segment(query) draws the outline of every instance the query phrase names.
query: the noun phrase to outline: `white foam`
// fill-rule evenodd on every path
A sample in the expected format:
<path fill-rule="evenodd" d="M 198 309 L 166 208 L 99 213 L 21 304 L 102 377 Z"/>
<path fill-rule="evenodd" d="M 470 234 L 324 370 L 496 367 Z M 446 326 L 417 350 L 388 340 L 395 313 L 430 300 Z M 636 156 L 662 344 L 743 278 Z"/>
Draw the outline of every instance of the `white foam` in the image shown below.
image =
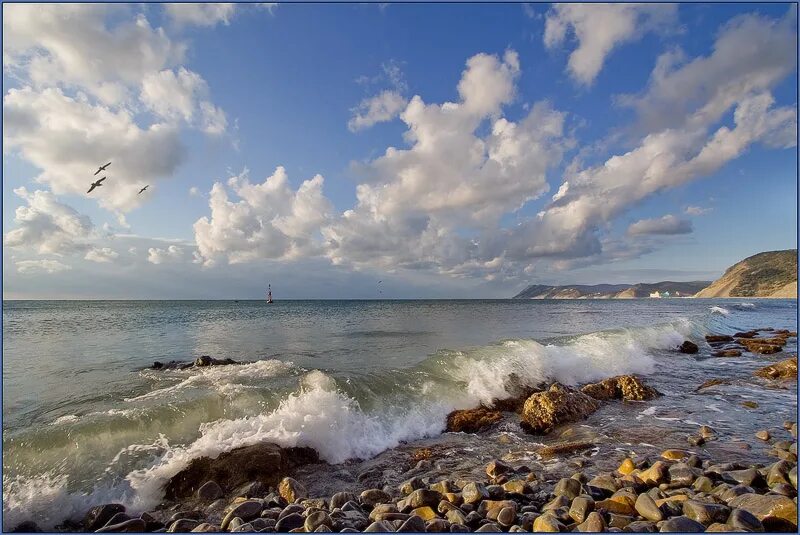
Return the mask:
<path fill-rule="evenodd" d="M 729 316 L 730 312 L 726 309 L 722 307 L 718 306 L 713 306 L 708 309 L 710 310 L 712 314 L 718 314 L 724 316 Z"/>
<path fill-rule="evenodd" d="M 134 402 L 175 395 L 184 390 L 196 388 L 206 388 L 211 389 L 224 396 L 230 397 L 255 386 L 249 386 L 243 383 L 261 379 L 265 379 L 285 374 L 294 368 L 293 364 L 276 360 L 262 360 L 253 363 L 238 365 L 212 366 L 179 370 L 167 370 L 157 373 L 184 379 L 176 384 L 149 392 L 142 395 L 130 398 L 125 398 L 125 402 Z"/>

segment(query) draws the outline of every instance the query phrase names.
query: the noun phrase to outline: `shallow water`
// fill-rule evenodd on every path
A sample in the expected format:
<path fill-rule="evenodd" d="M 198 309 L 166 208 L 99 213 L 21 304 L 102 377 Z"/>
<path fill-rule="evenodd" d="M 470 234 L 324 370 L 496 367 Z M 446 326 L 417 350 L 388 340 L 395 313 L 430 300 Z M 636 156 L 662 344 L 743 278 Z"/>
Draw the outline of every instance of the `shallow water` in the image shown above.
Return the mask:
<path fill-rule="evenodd" d="M 661 300 L 598 301 L 288 301 L 267 305 L 262 301 L 169 301 L 5 302 L 3 311 L 4 523 L 7 527 L 29 517 L 48 527 L 94 503 L 116 500 L 138 509 L 152 508 L 161 499 L 160 486 L 196 456 L 210 455 L 262 440 L 313 447 L 333 466 L 320 472 L 310 486 L 323 490 L 338 480 L 351 482 L 371 466 L 383 467 L 382 482 L 392 482 L 385 468 L 404 450 L 385 451 L 402 444 L 432 445 L 448 460 L 441 470 L 472 470 L 482 459 L 502 456 L 539 463 L 531 448 L 559 439 L 560 434 L 597 439 L 603 452 L 662 446 L 669 442 L 686 447 L 685 436 L 702 424 L 713 425 L 724 437 L 751 436 L 755 426 L 777 425 L 797 412 L 797 391 L 768 388 L 750 377 L 752 370 L 797 351 L 795 339 L 777 356 L 710 358 L 706 348 L 694 357 L 670 350 L 684 339 L 761 327 L 797 329 L 795 300 Z M 522 435 L 513 415 L 486 436 L 441 435 L 447 412 L 505 396 L 507 380 L 512 374 L 532 384 L 552 378 L 572 385 L 622 373 L 638 373 L 667 395 L 650 403 L 608 404 L 587 421 L 544 438 Z M 157 360 L 190 360 L 203 354 L 253 363 L 196 370 L 142 370 Z M 745 451 L 728 440 L 708 444 L 709 450 L 746 458 L 764 453 L 762 444 Z M 732 385 L 693 392 L 698 385 L 710 377 L 735 378 Z M 744 400 L 756 400 L 760 407 L 752 411 L 741 406 Z"/>

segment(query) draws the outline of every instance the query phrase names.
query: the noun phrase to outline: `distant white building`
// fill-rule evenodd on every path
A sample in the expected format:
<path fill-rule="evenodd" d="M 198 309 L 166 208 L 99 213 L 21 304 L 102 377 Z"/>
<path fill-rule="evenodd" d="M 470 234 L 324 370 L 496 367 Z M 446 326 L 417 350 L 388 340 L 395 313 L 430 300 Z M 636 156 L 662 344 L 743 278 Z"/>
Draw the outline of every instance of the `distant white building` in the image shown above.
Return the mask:
<path fill-rule="evenodd" d="M 658 293 L 660 292 L 654 291 L 656 292 L 652 292 L 649 296 L 651 298 L 659 298 L 662 296 Z"/>

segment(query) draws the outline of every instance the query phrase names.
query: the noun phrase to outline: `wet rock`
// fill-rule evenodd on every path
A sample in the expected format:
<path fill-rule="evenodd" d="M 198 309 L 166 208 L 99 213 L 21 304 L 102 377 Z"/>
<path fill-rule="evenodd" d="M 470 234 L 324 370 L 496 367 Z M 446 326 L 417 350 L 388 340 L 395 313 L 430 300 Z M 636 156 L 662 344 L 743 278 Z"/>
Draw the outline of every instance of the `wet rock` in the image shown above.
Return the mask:
<path fill-rule="evenodd" d="M 698 353 L 699 349 L 697 345 L 692 342 L 687 340 L 682 343 L 678 348 L 681 353 L 688 354 L 694 354 Z"/>
<path fill-rule="evenodd" d="M 745 494 L 734 498 L 727 503 L 732 507 L 745 510 L 753 515 L 761 521 L 767 531 L 797 531 L 797 505 L 790 499 L 784 496 L 772 495 Z"/>
<path fill-rule="evenodd" d="M 457 432 L 476 433 L 502 420 L 502 413 L 498 410 L 481 407 L 475 409 L 459 410 L 451 412 L 447 417 L 447 425 L 446 430 L 449 432 Z"/>
<path fill-rule="evenodd" d="M 775 363 L 759 369 L 754 372 L 754 375 L 764 378 L 771 379 L 797 379 L 797 356 Z"/>
<path fill-rule="evenodd" d="M 730 508 L 726 506 L 718 504 L 706 503 L 693 500 L 686 500 L 683 504 L 683 514 L 687 517 L 707 526 L 716 522 L 724 523 L 727 519 L 730 513 Z"/>
<path fill-rule="evenodd" d="M 132 518 L 119 523 L 107 525 L 95 531 L 100 533 L 111 532 L 124 532 L 137 533 L 145 531 L 146 526 L 146 522 L 139 518 Z"/>
<path fill-rule="evenodd" d="M 320 461 L 317 454 L 312 448 L 282 448 L 272 443 L 261 443 L 224 452 L 214 459 L 203 457 L 192 460 L 186 468 L 171 478 L 165 487 L 165 499 L 173 501 L 177 499 L 191 496 L 205 483 L 213 480 L 225 491 L 229 491 L 251 482 L 258 481 L 269 486 L 276 486 L 285 473 L 293 466 Z"/>
<path fill-rule="evenodd" d="M 712 355 L 715 357 L 738 357 L 742 355 L 742 351 L 737 349 L 725 349 L 721 350 L 713 351 Z"/>
<path fill-rule="evenodd" d="M 603 510 L 617 514 L 632 515 L 636 513 L 635 505 L 636 497 L 629 493 L 616 493 L 609 498 L 595 502 L 595 510 Z"/>
<path fill-rule="evenodd" d="M 224 493 L 220 486 L 214 481 L 206 481 L 197 491 L 197 497 L 202 500 L 207 501 L 213 501 L 222 497 Z"/>
<path fill-rule="evenodd" d="M 533 394 L 526 401 L 522 409 L 523 429 L 528 432 L 535 433 L 546 433 L 559 424 L 580 420 L 586 417 L 598 409 L 600 405 L 598 401 L 593 398 L 559 383 L 553 383 L 547 391 Z"/>
<path fill-rule="evenodd" d="M 715 379 L 710 379 L 703 382 L 699 387 L 694 390 L 699 391 L 705 388 L 721 385 L 727 385 L 731 383 L 731 381 L 727 379 L 713 378 Z"/>
<path fill-rule="evenodd" d="M 124 506 L 120 504 L 115 504 L 106 504 L 93 507 L 87 512 L 83 520 L 83 524 L 87 531 L 95 531 L 103 526 L 115 515 L 126 510 Z"/>
<path fill-rule="evenodd" d="M 408 504 L 413 509 L 426 506 L 433 508 L 436 508 L 442 499 L 442 494 L 436 491 L 424 488 L 422 489 L 417 489 L 408 496 Z"/>
<path fill-rule="evenodd" d="M 189 532 L 199 525 L 201 523 L 197 520 L 183 518 L 185 519 L 179 519 L 170 524 L 169 528 L 167 530 L 168 533 L 182 533 Z"/>
<path fill-rule="evenodd" d="M 395 531 L 393 526 L 389 522 L 385 521 L 376 521 L 369 525 L 364 531 L 365 532 L 388 533 Z M 282 531 L 276 528 L 276 531 Z"/>
<path fill-rule="evenodd" d="M 575 479 L 571 478 L 562 478 L 556 485 L 552 493 L 556 496 L 566 496 L 570 501 L 581 494 L 581 483 Z"/>
<path fill-rule="evenodd" d="M 429 533 L 440 533 L 449 532 L 450 523 L 445 520 L 439 518 L 435 518 L 428 521 L 425 526 L 425 531 Z"/>
<path fill-rule="evenodd" d="M 588 496 L 579 496 L 574 498 L 569 510 L 569 515 L 575 522 L 580 523 L 584 522 L 588 516 L 594 509 L 594 500 Z"/>
<path fill-rule="evenodd" d="M 772 487 L 779 484 L 789 484 L 788 473 L 792 468 L 792 464 L 787 461 L 781 460 L 770 466 L 766 477 L 767 486 Z"/>
<path fill-rule="evenodd" d="M 638 497 L 635 503 L 635 509 L 637 513 L 645 519 L 654 522 L 658 522 L 663 520 L 664 516 L 660 508 L 656 504 L 654 500 L 646 493 L 642 493 Z"/>
<path fill-rule="evenodd" d="M 465 504 L 476 504 L 482 500 L 489 499 L 489 494 L 487 489 L 482 483 L 476 482 L 470 482 L 462 488 L 462 497 Z"/>
<path fill-rule="evenodd" d="M 656 461 L 651 467 L 643 471 L 638 474 L 639 478 L 645 483 L 652 486 L 666 482 L 668 466 L 663 461 Z"/>
<path fill-rule="evenodd" d="M 676 449 L 669 449 L 662 452 L 661 455 L 662 458 L 668 460 L 680 460 L 689 457 L 690 453 L 684 450 Z"/>
<path fill-rule="evenodd" d="M 413 516 L 417 516 L 421 518 L 425 521 L 433 519 L 437 517 L 436 513 L 431 507 L 427 506 L 421 506 L 423 507 L 418 507 L 412 510 L 411 515 Z"/>
<path fill-rule="evenodd" d="M 333 523 L 329 515 L 323 511 L 316 511 L 307 516 L 304 523 L 304 527 L 307 532 L 315 532 L 319 527 L 324 526 L 330 529 L 333 527 Z"/>
<path fill-rule="evenodd" d="M 586 441 L 578 441 L 574 442 L 565 442 L 543 447 L 536 449 L 536 453 L 545 458 L 556 456 L 559 456 L 585 450 L 595 446 L 594 442 Z"/>
<path fill-rule="evenodd" d="M 284 477 L 278 485 L 278 491 L 282 497 L 290 503 L 292 503 L 299 499 L 304 499 L 308 497 L 308 493 L 305 487 L 296 480 L 290 477 Z"/>
<path fill-rule="evenodd" d="M 742 470 L 734 470 L 721 473 L 724 481 L 732 483 L 736 483 L 747 486 L 759 486 L 763 483 L 763 479 L 760 473 L 754 468 Z"/>
<path fill-rule="evenodd" d="M 359 497 L 360 502 L 365 505 L 372 506 L 376 504 L 389 502 L 391 500 L 391 496 L 384 491 L 380 489 L 369 489 L 362 492 Z"/>
<path fill-rule="evenodd" d="M 191 530 L 191 532 L 206 533 L 210 533 L 219 532 L 221 529 L 221 527 L 217 525 L 209 523 L 202 523 L 197 526 Z"/>
<path fill-rule="evenodd" d="M 560 532 L 564 526 L 559 521 L 556 517 L 549 513 L 546 513 L 536 518 L 533 523 L 532 531 L 537 532 Z"/>
<path fill-rule="evenodd" d="M 635 375 L 622 375 L 609 378 L 597 383 L 589 384 L 581 388 L 581 392 L 594 398 L 600 400 L 632 400 L 639 401 L 652 399 L 661 395 L 658 391 L 647 385 Z"/>
<path fill-rule="evenodd" d="M 616 471 L 623 475 L 628 475 L 632 473 L 636 468 L 635 463 L 629 458 L 625 458 Z"/>
<path fill-rule="evenodd" d="M 592 512 L 587 516 L 586 520 L 577 526 L 576 529 L 581 532 L 601 532 L 605 531 L 606 527 L 605 521 L 601 515 L 596 512 Z"/>
<path fill-rule="evenodd" d="M 275 526 L 275 532 L 288 532 L 294 529 L 304 527 L 305 520 L 299 513 L 291 513 L 278 520 Z"/>
<path fill-rule="evenodd" d="M 690 445 L 697 446 L 701 446 L 706 443 L 706 439 L 698 435 L 690 435 L 688 436 L 687 437 L 687 441 Z"/>
<path fill-rule="evenodd" d="M 726 522 L 726 525 L 732 528 L 741 529 L 751 532 L 765 532 L 764 527 L 761 521 L 749 512 L 742 509 L 733 509 L 730 514 Z"/>
<path fill-rule="evenodd" d="M 501 532 L 502 530 L 500 526 L 494 523 L 489 523 L 483 525 L 474 531 L 477 532 Z"/>
<path fill-rule="evenodd" d="M 506 463 L 501 460 L 494 460 L 488 464 L 485 471 L 490 478 L 494 479 L 502 475 L 514 472 L 514 468 L 510 465 Z"/>
<path fill-rule="evenodd" d="M 723 335 L 705 335 L 706 342 L 710 343 L 733 342 L 734 340 L 733 336 Z"/>
<path fill-rule="evenodd" d="M 516 513 L 514 509 L 509 507 L 505 507 L 500 510 L 497 516 L 497 521 L 502 525 L 500 526 L 509 527 L 515 523 L 516 517 Z"/>
<path fill-rule="evenodd" d="M 755 433 L 755 437 L 763 441 L 769 441 L 771 437 L 769 432 L 766 430 L 760 430 Z"/>
<path fill-rule="evenodd" d="M 687 533 L 696 532 L 705 532 L 705 525 L 684 516 L 676 516 L 660 523 L 659 532 L 683 532 Z"/>
<path fill-rule="evenodd" d="M 642 533 L 653 533 L 659 531 L 655 523 L 648 521 L 634 521 L 623 528 L 623 531 L 627 532 Z"/>
<path fill-rule="evenodd" d="M 399 489 L 402 495 L 406 496 L 418 489 L 424 488 L 426 486 L 421 477 L 414 477 L 400 484 Z"/>
<path fill-rule="evenodd" d="M 197 358 L 194 362 L 194 367 L 220 366 L 222 365 L 241 364 L 234 360 L 229 358 L 223 359 L 218 359 L 205 355 Z"/>
<path fill-rule="evenodd" d="M 699 476 L 695 481 L 692 487 L 695 491 L 707 493 L 711 491 L 713 487 L 713 483 L 711 479 L 705 476 Z"/>
<path fill-rule="evenodd" d="M 797 490 L 797 467 L 795 466 L 788 472 L 787 476 L 792 486 Z"/>
<path fill-rule="evenodd" d="M 338 492 L 332 496 L 330 500 L 330 509 L 340 508 L 348 502 L 355 502 L 357 498 L 353 493 L 349 492 Z"/>
<path fill-rule="evenodd" d="M 756 338 L 752 339 L 742 339 L 738 341 L 751 353 L 764 354 L 774 354 L 782 351 L 781 345 L 776 343 L 771 343 L 773 339 L 767 339 Z M 795 373 L 796 371 L 796 361 L 795 363 Z"/>

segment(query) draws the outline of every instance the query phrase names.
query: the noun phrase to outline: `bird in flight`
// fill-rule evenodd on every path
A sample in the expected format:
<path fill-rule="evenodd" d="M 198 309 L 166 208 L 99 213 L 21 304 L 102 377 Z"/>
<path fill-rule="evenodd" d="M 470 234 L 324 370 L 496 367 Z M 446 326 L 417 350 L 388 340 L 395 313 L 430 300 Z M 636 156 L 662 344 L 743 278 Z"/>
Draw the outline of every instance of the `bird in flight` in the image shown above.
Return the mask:
<path fill-rule="evenodd" d="M 108 162 L 108 163 L 104 165 L 99 167 L 98 170 L 93 174 L 96 175 L 100 172 L 105 170 L 105 169 L 111 165 L 111 162 Z"/>
<path fill-rule="evenodd" d="M 87 192 L 87 194 L 92 192 L 95 188 L 100 187 L 103 185 L 101 184 L 107 177 L 106 178 L 105 176 L 95 182 L 92 183 L 90 188 Z"/>
<path fill-rule="evenodd" d="M 149 186 L 149 184 L 145 186 L 139 190 L 138 194 L 140 194 L 144 192 Z"/>

